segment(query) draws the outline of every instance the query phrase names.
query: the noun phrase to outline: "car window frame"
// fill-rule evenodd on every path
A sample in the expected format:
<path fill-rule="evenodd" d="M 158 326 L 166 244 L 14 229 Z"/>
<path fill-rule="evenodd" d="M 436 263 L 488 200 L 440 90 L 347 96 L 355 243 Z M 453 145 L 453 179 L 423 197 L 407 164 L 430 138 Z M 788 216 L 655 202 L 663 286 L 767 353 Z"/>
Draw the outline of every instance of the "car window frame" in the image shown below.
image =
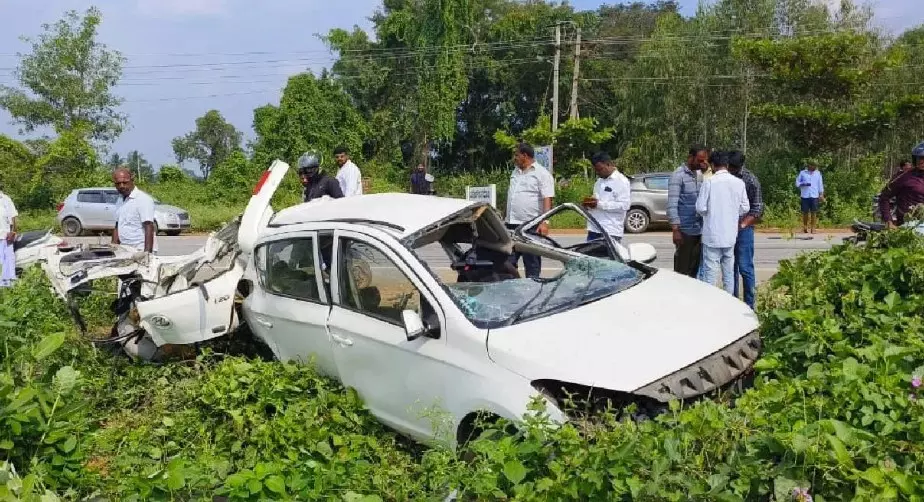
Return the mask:
<path fill-rule="evenodd" d="M 78 190 L 75 200 L 77 203 L 86 204 L 106 204 L 105 199 L 102 190 Z M 98 196 L 98 201 L 93 201 L 81 200 L 81 195 L 94 195 Z"/>
<path fill-rule="evenodd" d="M 265 240 L 261 240 L 253 250 L 253 259 L 259 286 L 267 295 L 315 304 L 329 307 L 331 303 L 331 298 L 327 293 L 318 269 L 319 258 L 318 233 L 314 231 L 301 231 L 297 232 L 275 235 Z M 312 299 L 278 292 L 270 289 L 266 283 L 269 256 L 268 247 L 281 242 L 300 240 L 311 239 L 312 243 L 312 253 L 315 269 L 315 280 L 320 299 Z"/>
<path fill-rule="evenodd" d="M 668 188 L 670 177 L 658 175 L 659 176 L 649 176 L 643 179 L 643 183 L 646 189 L 660 191 L 664 191 L 668 190 Z M 664 182 L 664 188 L 653 187 L 649 184 L 649 180 L 658 180 Z"/>
<path fill-rule="evenodd" d="M 384 240 L 368 234 L 352 230 L 337 229 L 333 233 L 334 241 L 332 255 L 333 266 L 331 276 L 332 305 L 357 314 L 404 329 L 403 323 L 365 312 L 346 304 L 342 301 L 340 288 L 341 260 L 344 240 L 355 240 L 372 247 L 386 257 L 418 291 L 422 300 L 427 301 L 432 309 L 436 314 L 439 324 L 438 336 L 431 338 L 445 340 L 447 333 L 447 319 L 443 305 L 436 300 L 437 296 L 408 262 L 408 258 Z"/>

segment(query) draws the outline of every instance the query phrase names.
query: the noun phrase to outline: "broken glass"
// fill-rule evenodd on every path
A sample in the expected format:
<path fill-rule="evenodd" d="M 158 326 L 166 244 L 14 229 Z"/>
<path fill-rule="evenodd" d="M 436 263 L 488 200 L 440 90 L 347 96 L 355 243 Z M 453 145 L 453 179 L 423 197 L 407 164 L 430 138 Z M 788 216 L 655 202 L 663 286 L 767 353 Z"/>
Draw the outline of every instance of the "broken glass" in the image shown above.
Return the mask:
<path fill-rule="evenodd" d="M 466 317 L 479 327 L 496 327 L 511 321 L 515 322 L 573 308 L 581 304 L 620 292 L 642 281 L 644 273 L 623 263 L 592 257 L 578 257 L 565 262 L 563 271 L 554 279 L 515 279 L 498 282 L 460 283 L 446 286 Z"/>

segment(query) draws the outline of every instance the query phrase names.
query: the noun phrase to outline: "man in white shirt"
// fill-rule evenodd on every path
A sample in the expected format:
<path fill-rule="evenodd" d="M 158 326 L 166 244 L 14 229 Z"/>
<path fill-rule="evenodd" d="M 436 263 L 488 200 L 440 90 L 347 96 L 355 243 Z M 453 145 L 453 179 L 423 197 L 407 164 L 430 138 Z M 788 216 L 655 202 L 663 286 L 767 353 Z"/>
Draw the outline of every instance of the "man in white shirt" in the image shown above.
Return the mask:
<path fill-rule="evenodd" d="M 149 253 L 156 252 L 157 248 L 155 233 L 155 212 L 153 199 L 147 194 L 135 187 L 132 173 L 127 169 L 121 168 L 114 171 L 112 177 L 116 189 L 121 196 L 116 205 L 116 226 L 113 232 L 112 243 L 119 244 Z"/>
<path fill-rule="evenodd" d="M 344 197 L 349 197 L 363 194 L 363 189 L 360 169 L 352 161 L 349 156 L 349 151 L 345 146 L 340 146 L 333 151 L 335 160 L 339 167 L 336 177 L 340 185 Z"/>
<path fill-rule="evenodd" d="M 15 256 L 14 243 L 16 236 L 16 222 L 18 213 L 11 198 L 0 190 L 0 287 L 9 287 L 16 278 L 15 271 Z"/>
<path fill-rule="evenodd" d="M 624 234 L 624 225 L 626 214 L 631 204 L 631 193 L 629 180 L 613 166 L 611 158 L 606 152 L 598 152 L 592 156 L 591 160 L 594 170 L 598 177 L 595 183 L 593 191 L 593 197 L 586 199 L 583 204 L 609 235 L 616 241 L 621 241 Z M 602 233 L 589 220 L 587 226 L 588 234 L 587 241 L 595 240 L 603 237 Z"/>
<path fill-rule="evenodd" d="M 799 189 L 801 198 L 800 203 L 803 220 L 803 233 L 810 233 L 814 234 L 817 223 L 817 215 L 820 206 L 819 201 L 824 201 L 824 188 L 822 175 L 815 165 L 811 163 L 806 167 L 808 168 L 801 171 L 796 180 L 796 185 Z"/>
<path fill-rule="evenodd" d="M 751 209 L 744 182 L 727 171 L 729 155 L 725 152 L 714 152 L 710 158 L 714 174 L 703 182 L 696 204 L 696 210 L 703 218 L 702 240 L 703 260 L 699 275 L 700 280 L 715 285 L 717 271 L 721 263 L 723 289 L 732 295 L 734 290 L 734 250 L 737 239 L 740 219 Z"/>
<path fill-rule="evenodd" d="M 522 143 L 517 146 L 514 156 L 515 167 L 511 175 L 508 191 L 507 202 L 506 223 L 507 229 L 514 230 L 524 223 L 532 220 L 551 209 L 554 192 L 554 179 L 549 171 L 534 160 L 535 154 L 533 147 L 527 143 Z M 511 258 L 511 262 L 516 268 L 522 255 L 526 277 L 536 278 L 541 275 L 541 257 L 527 254 L 515 253 Z M 542 235 L 548 235 L 549 221 L 542 221 L 536 231 Z"/>

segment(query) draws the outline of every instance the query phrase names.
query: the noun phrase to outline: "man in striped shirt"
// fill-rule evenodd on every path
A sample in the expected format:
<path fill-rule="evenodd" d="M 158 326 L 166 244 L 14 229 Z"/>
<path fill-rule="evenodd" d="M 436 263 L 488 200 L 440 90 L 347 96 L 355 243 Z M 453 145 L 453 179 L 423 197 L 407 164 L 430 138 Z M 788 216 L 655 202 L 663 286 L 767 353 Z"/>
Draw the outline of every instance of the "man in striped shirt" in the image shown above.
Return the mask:
<path fill-rule="evenodd" d="M 744 181 L 749 204 L 749 211 L 740 219 L 739 230 L 734 252 L 735 256 L 734 275 L 735 280 L 733 294 L 739 298 L 739 282 L 743 282 L 743 301 L 753 309 L 755 308 L 756 286 L 756 275 L 754 265 L 754 224 L 758 222 L 763 213 L 762 190 L 758 179 L 752 172 L 745 168 L 745 155 L 739 151 L 732 151 L 729 156 L 729 172 Z"/>
<path fill-rule="evenodd" d="M 675 246 L 674 265 L 674 272 L 696 278 L 700 267 L 702 252 L 701 244 L 702 220 L 696 211 L 696 203 L 703 179 L 703 175 L 709 168 L 709 151 L 706 147 L 695 146 L 690 149 L 687 161 L 672 174 L 669 181 L 667 213 L 673 234 L 673 242 Z"/>

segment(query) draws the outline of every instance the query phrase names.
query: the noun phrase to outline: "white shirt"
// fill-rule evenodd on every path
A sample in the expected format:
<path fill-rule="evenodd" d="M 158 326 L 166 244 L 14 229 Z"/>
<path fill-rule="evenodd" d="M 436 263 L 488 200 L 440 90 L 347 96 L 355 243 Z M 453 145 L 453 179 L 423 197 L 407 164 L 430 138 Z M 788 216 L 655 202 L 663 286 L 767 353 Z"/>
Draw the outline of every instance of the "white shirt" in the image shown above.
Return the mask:
<path fill-rule="evenodd" d="M 143 251 L 145 240 L 143 222 L 155 222 L 155 208 L 153 199 L 147 194 L 136 187 L 127 198 L 119 197 L 116 206 L 116 218 L 120 244 Z M 157 251 L 157 239 L 155 234 L 153 246 L 153 251 Z"/>
<path fill-rule="evenodd" d="M 519 225 L 535 218 L 543 213 L 543 199 L 554 197 L 555 193 L 555 186 L 554 179 L 547 169 L 535 162 L 525 170 L 516 167 L 512 172 L 508 189 L 506 223 Z"/>
<path fill-rule="evenodd" d="M 631 193 L 629 180 L 617 170 L 612 173 L 608 178 L 598 178 L 594 184 L 593 194 L 597 201 L 597 207 L 588 211 L 611 237 L 622 237 L 624 233 L 624 225 L 626 214 L 631 205 Z M 587 230 L 594 232 L 601 232 L 588 221 Z"/>
<path fill-rule="evenodd" d="M 801 198 L 819 198 L 824 191 L 823 180 L 820 170 L 810 171 L 806 169 L 801 171 L 796 180 L 796 185 L 800 190 Z M 808 184 L 808 186 L 800 186 L 803 184 Z"/>
<path fill-rule="evenodd" d="M 360 170 L 352 160 L 348 160 L 338 171 L 336 178 L 340 184 L 344 197 L 354 196 L 363 194 L 363 190 Z"/>
<path fill-rule="evenodd" d="M 731 248 L 735 246 L 738 233 L 740 218 L 749 211 L 750 207 L 744 182 L 726 170 L 721 170 L 705 180 L 701 188 L 696 204 L 696 210 L 703 218 L 702 244 L 712 248 Z"/>
<path fill-rule="evenodd" d="M 9 196 L 2 192 L 0 192 L 0 239 L 5 239 L 6 235 L 12 230 L 13 219 L 17 217 L 18 213 L 13 202 Z"/>

